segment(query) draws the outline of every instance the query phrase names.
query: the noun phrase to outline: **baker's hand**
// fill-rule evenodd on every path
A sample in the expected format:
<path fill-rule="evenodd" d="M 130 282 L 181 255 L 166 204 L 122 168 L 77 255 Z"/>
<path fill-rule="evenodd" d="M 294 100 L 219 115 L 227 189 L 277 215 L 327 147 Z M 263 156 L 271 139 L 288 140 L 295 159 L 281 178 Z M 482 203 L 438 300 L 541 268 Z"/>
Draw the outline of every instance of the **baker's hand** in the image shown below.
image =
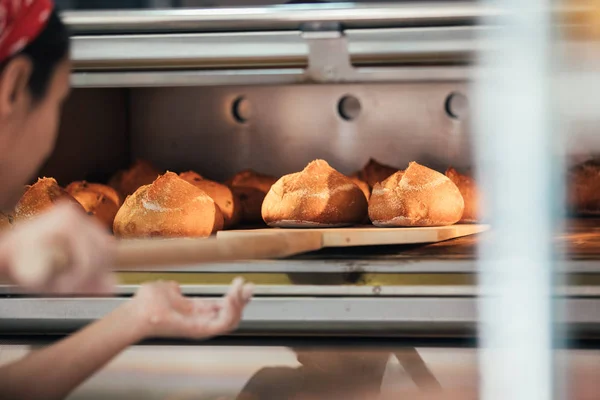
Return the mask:
<path fill-rule="evenodd" d="M 63 293 L 94 294 L 113 292 L 115 281 L 111 268 L 114 259 L 115 247 L 114 239 L 94 219 L 68 204 L 59 204 L 46 213 L 28 221 L 17 224 L 14 229 L 0 237 L 0 266 L 13 282 L 29 290 L 45 293 Z"/>
<path fill-rule="evenodd" d="M 245 283 L 243 279 L 237 278 L 232 284 L 225 296 L 217 300 L 209 300 L 198 298 L 188 298 L 182 295 L 179 285 L 174 282 L 166 282 L 162 281 L 143 285 L 129 304 L 134 317 L 138 320 L 140 326 L 142 338 L 157 337 L 204 339 L 230 332 L 236 329 L 241 319 L 244 308 L 250 301 L 253 288 L 252 284 Z"/>

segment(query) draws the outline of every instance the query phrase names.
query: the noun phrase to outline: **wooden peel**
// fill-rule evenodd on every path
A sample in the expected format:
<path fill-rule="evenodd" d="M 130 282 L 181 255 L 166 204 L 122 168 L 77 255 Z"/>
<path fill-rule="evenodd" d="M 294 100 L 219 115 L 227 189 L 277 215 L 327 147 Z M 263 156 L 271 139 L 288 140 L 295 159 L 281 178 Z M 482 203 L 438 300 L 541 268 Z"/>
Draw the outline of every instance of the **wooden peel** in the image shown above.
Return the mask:
<path fill-rule="evenodd" d="M 269 229 L 226 231 L 219 232 L 216 238 L 200 239 L 156 239 L 122 240 L 118 241 L 114 268 L 141 269 L 155 268 L 162 269 L 175 266 L 243 260 L 278 259 L 331 247 L 342 247 L 433 243 L 478 233 L 488 230 L 488 225 L 453 225 L 442 227 L 391 228 L 360 227 L 333 229 Z M 49 248 L 48 251 L 34 253 L 21 260 L 20 265 L 28 266 L 24 270 L 26 281 L 38 284 L 48 279 L 58 270 L 66 268 L 69 260 L 59 248 Z"/>
<path fill-rule="evenodd" d="M 271 232 L 278 234 L 292 235 L 306 233 L 320 234 L 322 244 L 319 249 L 333 247 L 347 247 L 364 246 L 433 243 L 483 232 L 489 229 L 489 225 L 463 224 L 449 226 L 433 227 L 387 228 L 379 228 L 371 226 L 329 229 L 324 228 L 294 229 L 267 229 L 222 231 L 217 234 L 218 239 L 250 238 L 255 235 L 265 232 Z"/>
<path fill-rule="evenodd" d="M 322 247 L 322 235 L 317 232 L 308 231 L 304 232 L 274 232 L 269 229 L 263 232 L 245 236 L 227 238 L 187 239 L 125 240 L 118 242 L 117 247 L 116 268 L 125 267 L 130 268 L 163 267 L 171 265 L 177 265 L 211 263 L 238 260 L 250 260 L 284 258 L 297 254 L 318 250 Z"/>
<path fill-rule="evenodd" d="M 268 229 L 225 231 L 218 232 L 217 238 L 203 239 L 133 240 L 118 242 L 116 268 L 126 267 L 130 270 L 136 268 L 161 267 L 243 260 L 278 259 L 331 247 L 343 247 L 432 243 L 483 232 L 488 229 L 488 225 L 455 225 L 443 227 L 392 228 L 361 227 L 333 229 Z"/>

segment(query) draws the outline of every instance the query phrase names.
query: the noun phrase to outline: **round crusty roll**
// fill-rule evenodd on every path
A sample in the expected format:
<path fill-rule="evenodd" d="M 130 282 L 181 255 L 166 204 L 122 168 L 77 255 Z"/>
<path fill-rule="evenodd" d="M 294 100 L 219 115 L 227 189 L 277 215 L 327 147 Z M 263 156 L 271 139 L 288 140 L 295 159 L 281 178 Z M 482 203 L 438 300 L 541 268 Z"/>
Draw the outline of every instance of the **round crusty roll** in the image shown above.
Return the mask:
<path fill-rule="evenodd" d="M 67 186 L 66 191 L 74 197 L 83 207 L 88 213 L 94 216 L 104 225 L 112 230 L 114 219 L 118 211 L 121 204 L 119 195 L 115 189 L 105 185 L 94 183 L 89 183 L 85 181 L 73 182 Z"/>
<path fill-rule="evenodd" d="M 352 175 L 362 181 L 367 183 L 371 189 L 378 183 L 382 182 L 393 174 L 397 172 L 399 168 L 395 168 L 387 165 L 382 164 L 375 160 L 371 158 L 368 162 L 363 168 L 363 169 Z"/>
<path fill-rule="evenodd" d="M 570 169 L 567 180 L 568 192 L 567 201 L 570 212 L 576 215 L 583 216 L 596 216 L 600 215 L 600 161 L 596 160 L 589 160 Z"/>
<path fill-rule="evenodd" d="M 411 162 L 406 170 L 397 172 L 381 183 L 375 185 L 369 203 L 369 216 L 374 225 L 382 227 L 421 226 L 437 226 L 452 225 L 461 219 L 464 209 L 464 200 L 458 188 L 449 178 L 438 172 L 413 162 Z"/>
<path fill-rule="evenodd" d="M 224 228 L 229 228 L 239 223 L 241 216 L 241 208 L 239 199 L 234 195 L 231 189 L 227 186 L 214 181 L 205 179 L 200 175 L 192 171 L 184 172 L 178 176 L 202 190 L 211 197 L 220 209 L 224 218 Z"/>
<path fill-rule="evenodd" d="M 450 167 L 446 170 L 445 174 L 458 188 L 464 200 L 464 210 L 460 221 L 467 223 L 476 223 L 480 218 L 480 193 L 476 182 L 472 177 L 458 173 L 454 168 Z"/>
<path fill-rule="evenodd" d="M 120 194 L 122 199 L 134 193 L 139 188 L 142 186 L 151 184 L 162 173 L 148 162 L 144 160 L 136 160 L 129 169 L 120 171 L 113 176 L 109 182 L 109 186 L 113 188 Z"/>
<path fill-rule="evenodd" d="M 170 237 L 206 237 L 223 228 L 223 217 L 217 205 L 205 192 L 182 179 L 176 173 L 168 172 L 158 178 L 151 184 L 140 187 L 136 192 L 127 198 L 115 217 L 113 228 L 115 235 L 122 238 Z"/>
<path fill-rule="evenodd" d="M 54 178 L 39 178 L 37 182 L 27 188 L 25 192 L 15 207 L 15 222 L 29 219 L 46 211 L 58 203 L 63 202 L 69 203 L 84 211 L 84 209 L 79 202 L 70 195 L 67 191 L 60 187 Z"/>
<path fill-rule="evenodd" d="M 262 222 L 261 208 L 265 197 L 273 185 L 277 182 L 277 178 L 255 172 L 251 170 L 245 170 L 237 174 L 225 184 L 229 186 L 241 205 L 241 221 L 249 224 Z"/>
<path fill-rule="evenodd" d="M 284 176 L 272 186 L 262 205 L 262 215 L 264 220 L 268 225 L 276 227 L 331 227 L 346 226 L 360 223 L 364 221 L 367 211 L 367 203 L 364 193 L 349 178 L 330 167 L 328 163 L 322 160 L 317 160 L 312 162 L 301 172 Z"/>

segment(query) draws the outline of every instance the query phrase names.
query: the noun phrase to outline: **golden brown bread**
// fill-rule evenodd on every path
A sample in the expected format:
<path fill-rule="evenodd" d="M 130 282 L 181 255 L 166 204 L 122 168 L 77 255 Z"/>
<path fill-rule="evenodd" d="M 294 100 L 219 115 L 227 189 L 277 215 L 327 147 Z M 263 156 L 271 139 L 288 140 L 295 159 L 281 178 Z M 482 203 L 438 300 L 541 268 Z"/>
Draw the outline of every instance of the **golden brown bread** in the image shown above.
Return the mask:
<path fill-rule="evenodd" d="M 371 193 L 371 191 L 369 185 L 364 181 L 359 178 L 355 175 L 353 175 L 348 177 L 355 185 L 359 187 L 364 194 L 367 200 L 369 200 Z"/>
<path fill-rule="evenodd" d="M 363 168 L 363 169 L 357 172 L 353 175 L 360 180 L 367 183 L 371 189 L 374 187 L 376 183 L 382 182 L 393 174 L 399 170 L 397 168 L 382 164 L 371 158 Z"/>
<path fill-rule="evenodd" d="M 11 228 L 12 226 L 11 220 L 10 216 L 1 212 L 0 213 L 0 232 Z"/>
<path fill-rule="evenodd" d="M 406 226 L 437 226 L 450 225 L 459 221 L 463 215 L 464 207 L 463 198 L 458 188 L 449 178 L 438 172 L 411 161 L 406 171 L 400 171 L 391 176 L 383 182 L 375 185 L 369 203 L 369 216 L 374 225 L 383 227 Z"/>
<path fill-rule="evenodd" d="M 54 178 L 39 178 L 37 182 L 27 188 L 25 192 L 15 207 L 15 221 L 20 221 L 28 219 L 46 211 L 58 203 L 62 202 L 69 203 L 84 211 L 80 203 L 71 196 L 67 191 L 60 187 Z"/>
<path fill-rule="evenodd" d="M 265 222 L 271 226 L 286 227 L 326 227 L 351 225 L 363 222 L 367 211 L 367 203 L 364 193 L 350 179 L 329 166 L 327 162 L 320 159 L 312 162 L 301 172 L 284 176 L 272 186 L 262 205 L 262 215 Z"/>
<path fill-rule="evenodd" d="M 589 216 L 600 215 L 600 162 L 596 160 L 590 160 L 573 167 L 569 172 L 567 181 L 568 189 L 567 201 L 569 210 L 574 214 L 582 216 Z"/>
<path fill-rule="evenodd" d="M 113 187 L 121 196 L 122 199 L 134 193 L 139 187 L 150 184 L 162 173 L 148 162 L 143 160 L 137 160 L 129 169 L 117 172 L 111 179 L 109 182 L 109 186 Z"/>
<path fill-rule="evenodd" d="M 152 184 L 143 186 L 132 195 L 127 198 L 115 217 L 113 229 L 116 236 L 124 238 L 163 237 L 206 237 L 223 228 L 223 217 L 217 205 L 205 192 L 182 179 L 176 173 L 168 172 L 158 177 Z"/>
<path fill-rule="evenodd" d="M 188 171 L 180 174 L 179 176 L 183 179 L 204 191 L 207 194 L 213 199 L 222 212 L 224 219 L 224 227 L 229 228 L 239 223 L 241 216 L 241 210 L 240 201 L 233 193 L 231 189 L 227 186 L 214 181 L 205 179 L 200 175 L 192 171 Z"/>
<path fill-rule="evenodd" d="M 104 225 L 112 230 L 114 218 L 121 205 L 120 197 L 116 190 L 108 186 L 95 183 L 89 183 L 85 181 L 78 181 L 72 183 L 67 186 L 66 191 L 74 197 L 83 207 L 89 214 L 93 215 Z"/>
<path fill-rule="evenodd" d="M 246 223 L 253 223 L 262 222 L 261 209 L 263 201 L 266 195 L 277 180 L 277 178 L 255 172 L 251 170 L 246 170 L 237 174 L 226 183 L 229 186 L 241 205 L 241 220 Z"/>
<path fill-rule="evenodd" d="M 458 188 L 464 200 L 464 210 L 461 218 L 461 222 L 473 223 L 478 221 L 480 218 L 480 193 L 476 182 L 472 177 L 458 173 L 454 168 L 450 167 L 446 170 L 445 174 Z"/>

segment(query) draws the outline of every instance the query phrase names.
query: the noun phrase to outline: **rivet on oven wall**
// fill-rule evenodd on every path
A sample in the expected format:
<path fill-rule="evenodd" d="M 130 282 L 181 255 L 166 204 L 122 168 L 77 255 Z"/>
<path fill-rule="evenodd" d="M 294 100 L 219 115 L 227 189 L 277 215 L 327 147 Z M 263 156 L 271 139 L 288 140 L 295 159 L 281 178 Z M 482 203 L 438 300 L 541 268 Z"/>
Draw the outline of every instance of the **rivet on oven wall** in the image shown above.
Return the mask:
<path fill-rule="evenodd" d="M 252 112 L 250 103 L 247 98 L 243 96 L 238 96 L 232 104 L 232 109 L 231 109 L 233 117 L 238 123 L 244 123 L 248 121 L 251 117 Z"/>
<path fill-rule="evenodd" d="M 458 92 L 453 92 L 446 97 L 445 107 L 445 111 L 450 117 L 455 119 L 462 120 L 467 117 L 469 110 L 469 105 L 467 97 L 463 94 Z"/>
<path fill-rule="evenodd" d="M 351 121 L 357 118 L 361 112 L 362 107 L 360 101 L 355 97 L 351 95 L 346 95 L 339 100 L 338 107 L 338 111 L 341 117 L 347 121 Z"/>

